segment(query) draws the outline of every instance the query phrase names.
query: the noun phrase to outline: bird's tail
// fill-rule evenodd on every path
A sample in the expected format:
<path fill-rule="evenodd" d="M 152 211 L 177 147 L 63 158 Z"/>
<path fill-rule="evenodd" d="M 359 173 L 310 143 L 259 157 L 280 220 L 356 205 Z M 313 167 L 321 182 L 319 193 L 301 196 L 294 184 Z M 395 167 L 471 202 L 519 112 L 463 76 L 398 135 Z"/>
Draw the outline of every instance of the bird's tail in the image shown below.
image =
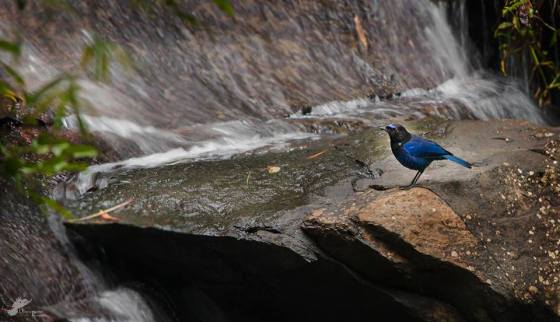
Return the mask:
<path fill-rule="evenodd" d="M 464 160 L 452 155 L 451 155 L 442 156 L 448 160 L 452 161 L 461 165 L 467 168 L 472 168 L 472 164 Z"/>

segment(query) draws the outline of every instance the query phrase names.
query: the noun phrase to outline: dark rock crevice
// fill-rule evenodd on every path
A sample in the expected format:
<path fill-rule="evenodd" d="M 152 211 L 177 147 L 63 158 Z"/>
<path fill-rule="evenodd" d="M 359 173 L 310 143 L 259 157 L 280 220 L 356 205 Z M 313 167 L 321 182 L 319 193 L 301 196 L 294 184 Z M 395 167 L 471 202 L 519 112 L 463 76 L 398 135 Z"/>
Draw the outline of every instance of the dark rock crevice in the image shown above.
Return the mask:
<path fill-rule="evenodd" d="M 381 321 L 430 321 L 420 317 L 413 305 L 445 307 L 447 306 L 427 298 L 405 292 L 395 292 L 373 285 L 358 277 L 341 264 L 323 257 L 310 262 L 288 249 L 268 243 L 216 236 L 196 236 L 151 229 L 112 224 L 99 227 L 87 225 L 68 225 L 71 236 L 86 261 L 97 261 L 110 268 L 118 282 L 128 284 L 141 283 L 165 293 L 180 321 L 190 316 L 195 322 L 209 311 L 214 313 L 217 321 L 302 321 L 306 320 L 343 321 L 369 321 L 373 315 Z M 414 300 L 421 297 L 421 303 Z"/>
<path fill-rule="evenodd" d="M 489 285 L 481 283 L 479 279 L 467 270 L 420 253 L 397 235 L 380 227 L 368 227 L 355 229 L 357 234 L 346 240 L 334 231 L 330 234 L 321 228 L 308 225 L 303 228 L 328 254 L 349 265 L 350 268 L 374 283 L 383 287 L 392 288 L 411 293 L 424 297 L 433 298 L 457 309 L 467 321 L 517 321 L 520 313 L 517 309 L 519 303 L 509 303 L 509 299 L 504 298 Z"/>

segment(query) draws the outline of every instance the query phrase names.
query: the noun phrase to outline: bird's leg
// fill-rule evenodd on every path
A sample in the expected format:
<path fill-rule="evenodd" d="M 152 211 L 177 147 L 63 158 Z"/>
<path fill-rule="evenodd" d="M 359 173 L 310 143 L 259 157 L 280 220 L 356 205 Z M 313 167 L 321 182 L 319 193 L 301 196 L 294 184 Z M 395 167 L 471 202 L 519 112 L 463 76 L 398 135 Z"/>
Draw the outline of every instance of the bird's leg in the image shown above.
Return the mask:
<path fill-rule="evenodd" d="M 415 185 L 419 179 L 421 175 L 422 175 L 424 170 L 420 170 L 415 177 L 412 182 L 411 185 Z"/>
<path fill-rule="evenodd" d="M 402 186 L 401 189 L 407 189 L 413 186 L 416 182 L 419 177 L 422 173 L 422 171 L 418 171 L 410 184 L 406 186 Z"/>

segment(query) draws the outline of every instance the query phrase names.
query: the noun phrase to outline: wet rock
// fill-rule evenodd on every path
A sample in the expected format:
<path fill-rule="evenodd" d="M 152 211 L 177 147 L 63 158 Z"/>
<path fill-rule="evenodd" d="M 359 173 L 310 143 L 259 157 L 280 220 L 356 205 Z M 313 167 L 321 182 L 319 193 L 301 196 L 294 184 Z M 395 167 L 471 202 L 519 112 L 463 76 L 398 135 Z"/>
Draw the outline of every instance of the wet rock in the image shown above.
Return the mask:
<path fill-rule="evenodd" d="M 369 279 L 388 286 L 401 289 L 418 290 L 445 301 L 459 309 L 467 320 L 484 321 L 491 321 L 503 314 L 507 303 L 486 284 L 487 277 L 483 274 L 477 277 L 477 272 L 473 272 L 476 262 L 463 254 L 475 254 L 482 251 L 477 238 L 471 233 L 458 215 L 444 202 L 432 192 L 423 188 L 415 188 L 405 191 L 371 192 L 359 195 L 330 210 L 322 209 L 316 210 L 308 217 L 303 226 L 304 231 L 308 234 L 327 252 Z M 495 317 L 484 306 L 495 305 Z M 510 317 L 503 316 L 503 321 L 510 321 Z"/>
<path fill-rule="evenodd" d="M 119 172 L 117 168 L 111 172 L 98 174 L 91 186 L 103 185 L 104 189 L 93 189 L 76 200 L 66 200 L 66 205 L 74 210 L 80 216 L 104 209 L 133 198 L 133 204 L 119 212 L 118 216 L 122 221 L 145 227 L 153 226 L 193 233 L 216 234 L 240 231 L 234 227 L 248 220 L 258 226 L 270 226 L 283 210 L 291 210 L 320 199 L 340 200 L 353 193 L 349 178 L 360 176 L 363 168 L 356 163 L 355 159 L 368 161 L 373 153 L 365 147 L 379 145 L 380 133 L 369 131 L 333 141 L 307 142 L 286 153 L 270 153 L 238 156 L 230 160 L 219 160 L 184 163 L 149 169 L 136 169 Z M 276 173 L 271 173 L 270 169 L 281 169 Z M 364 149 L 355 150 L 356 145 Z"/>
<path fill-rule="evenodd" d="M 390 234 L 396 234 L 405 242 L 411 245 L 421 253 L 438 258 L 442 258 L 455 264 L 461 264 L 456 250 L 472 249 L 477 245 L 478 241 L 469 231 L 459 216 L 442 200 L 429 190 L 421 188 L 414 188 L 407 191 L 400 191 L 380 196 L 365 208 L 360 211 L 357 218 L 359 222 L 373 230 L 378 229 L 383 230 Z"/>
<path fill-rule="evenodd" d="M 301 109 L 301 114 L 303 115 L 307 115 L 311 113 L 312 111 L 312 106 L 303 106 Z"/>
<path fill-rule="evenodd" d="M 45 215 L 39 211 L 37 205 L 23 197 L 9 181 L 0 177 L 0 275 L 2 279 L 0 285 L 0 308 L 11 308 L 13 303 L 18 297 L 31 300 L 30 304 L 25 307 L 25 311 L 42 311 L 46 316 L 50 311 L 49 306 L 64 305 L 70 306 L 71 302 L 78 302 L 87 298 L 89 289 L 75 264 L 69 258 L 68 251 L 53 233 Z M 27 321 L 34 320 L 29 315 L 23 314 L 17 317 Z M 82 312 L 87 311 L 87 306 L 73 308 Z M 9 318 L 0 311 L 0 319 Z"/>
<path fill-rule="evenodd" d="M 438 179 L 425 178 L 423 185 L 430 189 L 419 188 L 362 193 L 336 206 L 317 209 L 305 221 L 303 228 L 325 251 L 370 279 L 387 286 L 419 290 L 453 305 L 467 320 L 482 321 L 522 321 L 534 319 L 546 321 L 558 320 L 555 297 L 558 291 L 553 274 L 556 256 L 554 244 L 559 240 L 554 228 L 555 218 L 544 224 L 537 208 L 545 199 L 554 204 L 558 200 L 557 193 L 548 190 L 556 184 L 548 182 L 542 187 L 543 178 L 534 178 L 537 171 L 528 169 L 548 169 L 549 176 L 544 181 L 554 180 L 555 157 L 550 157 L 558 144 L 549 143 L 542 154 L 531 153 L 532 147 L 544 145 L 544 139 L 532 140 L 533 134 L 545 130 L 531 128 L 520 122 L 497 122 L 493 124 L 474 122 L 455 123 L 442 140 L 457 139 L 454 150 L 471 141 L 496 133 L 515 138 L 513 143 L 473 143 L 466 145 L 477 148 L 469 157 L 475 160 L 483 160 L 473 172 L 464 174 L 451 170 L 453 175 L 445 173 L 447 166 L 432 172 Z M 396 178 L 389 166 L 385 166 L 386 173 L 377 181 L 388 180 L 387 173 Z M 507 144 L 517 144 L 514 149 L 507 148 Z M 532 284 L 541 284 L 540 290 Z M 548 206 L 540 207 L 545 213 Z M 548 295 L 540 294 L 545 289 Z"/>
<path fill-rule="evenodd" d="M 322 118 L 296 119 L 289 120 L 290 123 L 299 125 L 304 127 L 306 131 L 318 134 L 325 135 L 336 135 L 353 133 L 362 130 L 370 126 L 362 120 L 350 119 L 333 118 L 321 117 Z"/>
<path fill-rule="evenodd" d="M 204 295 L 206 306 L 215 308 L 231 321 L 283 320 L 306 319 L 361 321 L 375 315 L 381 320 L 408 321 L 557 321 L 554 278 L 556 231 L 556 195 L 553 151 L 558 151 L 550 141 L 558 135 L 555 129 L 541 129 L 527 122 L 515 121 L 476 122 L 472 121 L 449 122 L 425 120 L 405 124 L 415 133 L 426 133 L 452 152 L 478 165 L 470 171 L 449 162 L 438 162 L 428 169 L 419 182 L 422 187 L 404 190 L 394 188 L 409 182 L 414 173 L 401 167 L 388 150 L 387 138 L 376 130 L 367 130 L 340 140 L 316 143 L 287 152 L 241 156 L 231 160 L 209 161 L 110 174 L 108 188 L 91 192 L 67 204 L 83 215 L 112 206 L 133 196 L 136 203 L 111 215 L 121 219 L 119 224 L 68 224 L 74 241 L 87 261 L 102 261 L 121 283 L 143 283 L 172 299 L 170 307 L 182 316 L 199 316 L 190 298 L 194 287 Z M 375 177 L 364 179 L 385 189 L 353 193 L 351 182 L 362 170 L 356 159 L 371 169 L 381 169 Z M 282 170 L 271 175 L 266 169 L 272 163 Z M 512 138 L 511 142 L 490 139 L 497 136 Z M 543 131 L 554 136 L 535 137 Z M 278 316 L 270 317 L 269 312 L 277 312 Z"/>

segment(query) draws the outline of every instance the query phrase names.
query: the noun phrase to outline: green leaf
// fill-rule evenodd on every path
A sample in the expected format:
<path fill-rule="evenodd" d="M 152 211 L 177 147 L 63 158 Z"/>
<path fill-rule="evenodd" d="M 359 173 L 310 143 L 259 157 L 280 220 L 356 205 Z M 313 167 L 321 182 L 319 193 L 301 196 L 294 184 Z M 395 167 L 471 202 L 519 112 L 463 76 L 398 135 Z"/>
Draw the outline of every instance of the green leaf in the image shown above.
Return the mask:
<path fill-rule="evenodd" d="M 57 129 L 59 129 L 63 127 L 63 119 L 66 115 L 66 109 L 63 105 L 59 106 L 55 109 L 54 122 L 54 127 Z"/>
<path fill-rule="evenodd" d="M 44 5 L 49 9 L 50 9 L 56 12 L 65 11 L 73 11 L 73 9 L 68 0 L 43 0 L 42 3 Z"/>
<path fill-rule="evenodd" d="M 180 18 L 183 22 L 187 23 L 192 26 L 195 27 L 199 25 L 199 23 L 197 19 L 192 15 L 181 11 L 177 11 L 176 13 L 175 11 L 176 16 Z"/>
<path fill-rule="evenodd" d="M 69 171 L 78 172 L 82 171 L 88 168 L 89 165 L 87 163 L 83 162 L 70 162 L 72 163 L 68 163 L 65 167 L 65 170 Z"/>
<path fill-rule="evenodd" d="M 234 13 L 233 7 L 230 2 L 229 0 L 213 0 L 214 3 L 227 15 L 231 17 L 235 14 Z"/>
<path fill-rule="evenodd" d="M 30 126 L 36 126 L 37 124 L 37 119 L 30 114 L 27 114 L 23 116 L 23 124 Z"/>
<path fill-rule="evenodd" d="M 9 66 L 3 62 L 0 62 L 0 66 L 2 66 L 2 68 L 6 70 L 6 71 L 17 84 L 21 86 L 25 86 L 25 83 L 23 78 L 19 73 Z"/>
<path fill-rule="evenodd" d="M 82 69 L 86 69 L 93 59 L 94 55 L 94 50 L 92 46 L 89 46 L 84 48 L 82 54 L 80 62 L 80 66 Z"/>
<path fill-rule="evenodd" d="M 132 59 L 128 52 L 121 47 L 120 46 L 116 46 L 113 50 L 112 56 L 115 61 L 128 72 L 132 67 L 133 63 L 132 64 Z"/>
<path fill-rule="evenodd" d="M 126 69 L 129 69 L 132 60 L 124 49 L 115 43 L 105 40 L 98 35 L 94 35 L 93 38 L 83 51 L 80 64 L 82 70 L 87 71 L 93 70 L 93 78 L 98 81 L 106 82 L 110 81 L 110 68 L 113 61 L 117 62 Z"/>
<path fill-rule="evenodd" d="M 23 162 L 17 158 L 7 158 L 1 162 L 3 172 L 11 176 L 15 176 L 20 170 L 23 166 Z"/>
<path fill-rule="evenodd" d="M 73 158 L 77 159 L 82 158 L 93 157 L 97 156 L 97 150 L 94 148 L 90 146 L 81 144 L 74 144 L 76 145 L 72 145 L 67 149 L 67 153 L 70 153 Z"/>
<path fill-rule="evenodd" d="M 497 30 L 500 30 L 509 28 L 513 26 L 514 25 L 510 22 L 502 22 L 497 28 Z"/>
<path fill-rule="evenodd" d="M 38 202 L 47 206 L 63 217 L 64 219 L 69 220 L 73 219 L 75 218 L 73 214 L 68 210 L 56 201 L 50 198 L 42 196 L 38 196 L 34 199 L 38 199 Z"/>
<path fill-rule="evenodd" d="M 2 39 L 0 39 L 0 50 L 6 51 L 12 54 L 14 58 L 18 58 L 21 54 L 21 44 L 18 42 L 12 42 Z"/>
<path fill-rule="evenodd" d="M 41 133 L 36 139 L 38 144 L 43 145 L 54 145 L 64 143 L 66 143 L 67 142 L 63 139 L 58 138 L 48 133 Z"/>
<path fill-rule="evenodd" d="M 64 170 L 68 163 L 68 162 L 61 157 L 54 157 L 49 159 L 37 162 L 36 164 L 37 166 L 37 171 L 48 176 L 52 175 L 61 171 Z"/>
<path fill-rule="evenodd" d="M 25 0 L 15 0 L 17 6 L 19 10 L 24 10 L 27 4 L 27 1 Z"/>
<path fill-rule="evenodd" d="M 519 17 L 515 16 L 514 16 L 512 21 L 514 29 L 519 30 L 520 26 L 520 22 Z"/>
<path fill-rule="evenodd" d="M 69 79 L 69 75 L 65 74 L 62 74 L 52 80 L 41 87 L 37 90 L 32 93 L 27 93 L 26 97 L 26 101 L 29 105 L 33 105 L 37 102 L 44 99 L 45 96 L 63 82 Z"/>
<path fill-rule="evenodd" d="M 46 154 L 50 152 L 50 145 L 48 144 L 43 144 L 41 143 L 36 139 L 32 141 L 31 146 L 32 148 L 34 153 L 39 154 Z"/>
<path fill-rule="evenodd" d="M 515 11 L 521 6 L 529 1 L 530 0 L 518 0 L 516 1 L 512 1 L 507 4 L 502 11 L 502 16 L 506 16 L 506 15 Z"/>
<path fill-rule="evenodd" d="M 22 164 L 22 165 L 18 171 L 25 175 L 28 175 L 40 172 L 41 171 L 40 166 L 41 165 L 35 164 Z"/>
<path fill-rule="evenodd" d="M 4 96 L 8 93 L 11 92 L 10 88 L 7 83 L 3 82 L 5 81 L 0 80 L 0 96 Z"/>
<path fill-rule="evenodd" d="M 64 154 L 65 152 L 65 150 L 69 149 L 71 146 L 72 145 L 68 142 L 62 142 L 51 147 L 51 149 L 52 153 L 56 156 L 60 156 Z"/>

